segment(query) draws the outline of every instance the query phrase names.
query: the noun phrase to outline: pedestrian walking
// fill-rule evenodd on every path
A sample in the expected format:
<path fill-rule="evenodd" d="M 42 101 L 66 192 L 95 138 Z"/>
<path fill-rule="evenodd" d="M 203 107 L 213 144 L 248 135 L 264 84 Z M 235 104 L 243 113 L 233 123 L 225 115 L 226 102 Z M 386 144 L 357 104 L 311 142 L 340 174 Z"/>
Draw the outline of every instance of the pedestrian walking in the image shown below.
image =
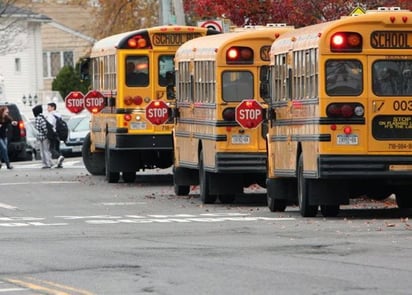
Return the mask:
<path fill-rule="evenodd" d="M 61 168 L 64 166 L 62 166 L 64 159 L 63 155 L 61 154 L 60 147 L 60 143 L 61 139 L 57 136 L 54 139 L 50 140 L 50 150 L 52 157 L 52 159 L 57 159 L 57 168 Z M 47 104 L 47 110 L 48 112 L 46 118 L 52 125 L 54 130 L 58 136 L 56 125 L 57 118 L 61 118 L 61 114 L 58 113 L 56 104 L 53 102 Z"/>
<path fill-rule="evenodd" d="M 8 154 L 8 131 L 11 126 L 11 125 L 16 126 L 17 126 L 18 122 L 13 119 L 9 114 L 9 110 L 7 106 L 4 106 L 0 108 L 0 156 L 2 160 L 6 165 L 8 170 L 9 169 L 13 169 L 13 166 L 11 166 Z M 2 165 L 0 161 L 0 169 Z"/>
<path fill-rule="evenodd" d="M 50 150 L 50 142 L 48 138 L 48 134 L 47 123 L 46 119 L 43 115 L 43 110 L 42 105 L 36 105 L 32 110 L 33 114 L 35 118 L 35 128 L 38 132 L 37 133 L 37 139 L 40 143 L 40 149 L 41 157 L 43 165 L 42 169 L 51 168 L 53 165 L 52 157 Z"/>

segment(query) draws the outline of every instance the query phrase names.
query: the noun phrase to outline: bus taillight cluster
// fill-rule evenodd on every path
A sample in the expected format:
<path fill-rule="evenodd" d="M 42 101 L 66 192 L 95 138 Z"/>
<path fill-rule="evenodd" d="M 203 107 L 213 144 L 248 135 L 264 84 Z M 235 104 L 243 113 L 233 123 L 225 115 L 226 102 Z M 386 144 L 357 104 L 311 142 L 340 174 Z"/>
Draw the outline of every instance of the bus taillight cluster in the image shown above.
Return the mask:
<path fill-rule="evenodd" d="M 227 64 L 253 64 L 254 57 L 254 53 L 252 49 L 248 47 L 247 47 L 235 46 L 237 47 L 232 47 L 227 50 L 226 53 L 226 60 Z"/>
<path fill-rule="evenodd" d="M 143 101 L 143 98 L 140 96 L 136 96 L 132 97 L 130 96 L 126 96 L 124 99 L 124 104 L 128 106 L 133 105 L 131 104 L 137 105 L 141 105 Z"/>
<path fill-rule="evenodd" d="M 339 118 L 363 117 L 364 113 L 364 108 L 361 104 L 357 103 L 332 103 L 327 106 L 326 113 L 328 117 Z"/>
<path fill-rule="evenodd" d="M 148 49 L 152 48 L 152 45 L 149 37 L 147 33 L 148 32 L 140 32 L 140 33 L 132 35 L 126 39 L 121 41 L 118 46 L 118 48 L 125 49 Z"/>
<path fill-rule="evenodd" d="M 235 108 L 231 107 L 229 108 L 225 108 L 222 113 L 222 116 L 225 121 L 235 121 Z"/>
<path fill-rule="evenodd" d="M 361 52 L 362 50 L 362 38 L 360 34 L 355 32 L 339 32 L 334 34 L 331 38 L 331 42 L 330 47 L 332 52 Z"/>

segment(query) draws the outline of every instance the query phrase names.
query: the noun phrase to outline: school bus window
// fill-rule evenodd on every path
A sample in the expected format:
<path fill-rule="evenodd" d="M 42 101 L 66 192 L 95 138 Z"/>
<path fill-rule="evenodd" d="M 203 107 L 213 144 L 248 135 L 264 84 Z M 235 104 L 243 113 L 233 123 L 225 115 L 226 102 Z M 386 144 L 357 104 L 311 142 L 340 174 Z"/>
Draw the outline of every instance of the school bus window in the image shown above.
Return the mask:
<path fill-rule="evenodd" d="M 116 76 L 115 61 L 115 57 L 116 56 L 113 55 L 109 56 L 105 56 L 103 60 L 104 60 L 103 64 L 104 70 L 104 85 L 106 89 L 114 89 L 116 85 Z"/>
<path fill-rule="evenodd" d="M 126 65 L 125 64 L 126 74 L 126 85 L 131 87 L 135 87 L 140 86 L 138 87 L 148 86 L 149 82 L 149 77 L 148 68 L 149 62 L 147 56 L 128 56 L 125 61 Z"/>
<path fill-rule="evenodd" d="M 354 60 L 336 60 L 328 60 L 326 63 L 326 91 L 328 95 L 333 96 L 355 96 L 359 95 L 362 91 L 363 86 L 362 79 L 362 65 L 360 61 Z"/>
<path fill-rule="evenodd" d="M 254 98 L 253 91 L 254 80 L 251 72 L 243 71 L 225 71 L 222 75 L 223 94 L 222 95 L 223 100 L 228 101 L 226 102 L 233 101 L 241 101 L 244 99 L 249 99 Z"/>
<path fill-rule="evenodd" d="M 275 56 L 275 62 L 273 68 L 272 66 L 270 70 L 272 77 L 273 85 L 271 86 L 273 95 L 276 99 L 281 100 L 286 99 L 287 76 L 288 70 L 286 62 L 286 54 L 281 55 Z"/>
<path fill-rule="evenodd" d="M 393 61 L 381 60 L 374 63 L 372 69 L 373 91 L 376 95 L 387 96 L 395 96 L 412 95 L 412 61 L 407 61 L 399 60 Z"/>
<path fill-rule="evenodd" d="M 99 73 L 98 66 L 99 64 L 97 59 L 93 59 L 91 60 L 92 74 L 92 86 L 94 89 L 100 86 L 98 80 L 99 82 Z"/>
<path fill-rule="evenodd" d="M 167 86 L 167 76 L 166 78 L 167 73 L 173 71 L 174 69 L 174 65 L 173 61 L 174 57 L 173 55 L 162 55 L 160 56 L 159 57 L 158 68 L 159 78 L 158 76 L 159 85 L 164 87 Z"/>

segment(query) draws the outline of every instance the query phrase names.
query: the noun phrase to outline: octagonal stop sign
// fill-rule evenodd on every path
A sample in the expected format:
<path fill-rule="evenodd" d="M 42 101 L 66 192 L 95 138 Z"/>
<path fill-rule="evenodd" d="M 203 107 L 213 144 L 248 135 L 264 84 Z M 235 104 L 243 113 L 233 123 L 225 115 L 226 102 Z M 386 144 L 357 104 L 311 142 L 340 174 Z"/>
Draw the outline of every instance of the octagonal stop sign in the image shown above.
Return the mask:
<path fill-rule="evenodd" d="M 65 98 L 65 105 L 67 109 L 71 112 L 76 114 L 80 112 L 84 109 L 84 96 L 82 92 L 78 91 L 71 91 Z"/>
<path fill-rule="evenodd" d="M 158 100 L 154 100 L 156 101 L 152 101 L 147 105 L 146 110 L 146 117 L 151 123 L 155 125 L 159 125 L 163 124 L 167 121 L 169 116 L 168 113 L 168 106 L 164 101 Z"/>
<path fill-rule="evenodd" d="M 89 112 L 94 113 L 99 113 L 105 106 L 106 105 L 104 96 L 98 91 L 96 90 L 91 90 L 86 94 L 84 99 L 85 107 Z"/>
<path fill-rule="evenodd" d="M 236 108 L 235 113 L 235 120 L 244 128 L 250 129 L 258 127 L 264 119 L 264 115 L 263 108 L 260 103 L 253 99 L 246 99 L 241 102 Z"/>

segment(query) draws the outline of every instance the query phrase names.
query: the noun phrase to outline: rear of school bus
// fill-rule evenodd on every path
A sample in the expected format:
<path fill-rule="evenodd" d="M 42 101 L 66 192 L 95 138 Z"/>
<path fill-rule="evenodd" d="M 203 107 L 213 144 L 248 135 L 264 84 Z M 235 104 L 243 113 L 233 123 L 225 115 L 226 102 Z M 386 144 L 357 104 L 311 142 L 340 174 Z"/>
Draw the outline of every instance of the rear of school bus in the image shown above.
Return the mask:
<path fill-rule="evenodd" d="M 205 37 L 186 43 L 177 51 L 175 60 L 176 74 L 176 103 L 178 114 L 175 124 L 174 137 L 174 185 L 176 195 L 188 195 L 191 185 L 199 185 L 201 200 L 205 203 L 214 203 L 218 197 L 221 203 L 233 202 L 236 194 L 242 193 L 244 188 L 254 183 L 264 186 L 266 177 L 266 151 L 265 134 L 267 129 L 263 120 L 266 107 L 260 92 L 261 70 L 269 65 L 269 49 L 274 39 L 284 32 L 292 28 L 289 27 L 250 30 L 241 32 L 229 33 L 218 36 Z M 251 114 L 253 107 L 257 108 L 261 120 L 245 121 L 243 126 L 237 121 L 236 113 Z M 242 104 L 245 109 L 240 111 L 238 107 Z"/>
<path fill-rule="evenodd" d="M 272 185 L 267 200 L 274 200 L 272 208 L 281 210 L 285 200 L 299 204 L 302 216 L 316 216 L 319 205 L 323 216 L 334 216 L 338 214 L 340 205 L 348 203 L 350 198 L 366 195 L 376 199 L 384 199 L 394 192 L 399 208 L 408 208 L 412 206 L 411 184 L 412 168 L 412 121 L 410 115 L 411 108 L 412 82 L 412 12 L 394 8 L 383 8 L 363 15 L 343 18 L 337 21 L 316 26 L 317 32 L 310 32 L 311 36 L 317 34 L 318 64 L 318 96 L 311 99 L 293 97 L 285 107 L 273 108 L 276 114 L 275 127 L 269 133 L 269 157 L 268 182 Z M 288 36 L 299 40 L 309 32 L 301 31 L 302 35 Z M 278 126 L 282 125 L 291 127 L 288 131 Z"/>
<path fill-rule="evenodd" d="M 90 164 L 87 167 L 98 175 L 103 170 L 108 182 L 118 182 L 121 175 L 124 182 L 134 182 L 136 175 L 136 171 L 157 168 L 169 168 L 173 162 L 173 148 L 171 132 L 174 124 L 169 117 L 169 110 L 173 103 L 173 99 L 168 100 L 166 93 L 168 78 L 173 71 L 173 62 L 175 52 L 180 45 L 189 40 L 209 34 L 209 30 L 205 28 L 182 26 L 161 26 L 129 32 L 106 38 L 96 43 L 91 54 L 91 69 L 94 89 L 99 90 L 107 98 L 108 104 L 100 113 L 93 114 L 91 122 L 91 133 L 84 147 L 83 159 Z"/>

